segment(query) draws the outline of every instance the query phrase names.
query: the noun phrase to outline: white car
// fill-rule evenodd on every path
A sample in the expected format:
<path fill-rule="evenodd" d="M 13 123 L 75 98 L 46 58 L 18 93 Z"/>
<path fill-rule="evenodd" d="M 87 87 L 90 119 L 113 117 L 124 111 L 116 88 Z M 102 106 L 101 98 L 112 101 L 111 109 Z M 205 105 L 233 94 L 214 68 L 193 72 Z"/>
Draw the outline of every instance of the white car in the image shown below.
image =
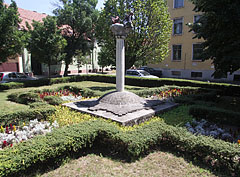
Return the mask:
<path fill-rule="evenodd" d="M 138 77 L 151 78 L 159 78 L 157 76 L 151 75 L 147 72 L 143 70 L 134 70 L 130 69 L 126 71 L 126 76 L 134 76 Z"/>
<path fill-rule="evenodd" d="M 36 80 L 37 78 L 32 77 L 28 76 L 23 73 L 15 72 L 0 72 L 0 83 L 15 82 L 17 82 L 29 80 Z"/>

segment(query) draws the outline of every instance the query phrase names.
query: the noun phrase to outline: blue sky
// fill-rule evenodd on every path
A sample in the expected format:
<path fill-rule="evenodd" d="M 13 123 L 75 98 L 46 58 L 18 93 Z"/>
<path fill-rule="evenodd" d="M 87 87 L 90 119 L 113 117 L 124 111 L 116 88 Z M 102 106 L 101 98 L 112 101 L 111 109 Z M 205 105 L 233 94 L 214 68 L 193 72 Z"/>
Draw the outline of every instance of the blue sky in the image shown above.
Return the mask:
<path fill-rule="evenodd" d="M 52 11 L 57 7 L 54 4 L 58 3 L 60 1 L 56 0 L 15 0 L 15 3 L 16 1 L 18 7 L 29 10 L 36 11 L 40 13 L 45 13 L 51 15 L 52 15 Z M 97 9 L 101 10 L 99 9 L 102 7 L 103 7 L 104 0 L 98 0 Z M 10 4 L 11 2 L 11 0 L 4 0 L 5 3 Z"/>

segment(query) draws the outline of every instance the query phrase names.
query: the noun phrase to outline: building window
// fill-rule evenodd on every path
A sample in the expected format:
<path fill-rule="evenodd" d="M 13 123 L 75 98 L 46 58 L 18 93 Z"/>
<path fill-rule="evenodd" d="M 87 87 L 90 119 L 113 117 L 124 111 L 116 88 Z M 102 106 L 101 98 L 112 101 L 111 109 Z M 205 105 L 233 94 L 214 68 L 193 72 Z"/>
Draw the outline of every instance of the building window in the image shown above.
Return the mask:
<path fill-rule="evenodd" d="M 181 60 L 181 55 L 182 45 L 173 45 L 172 48 L 172 60 L 177 61 Z"/>
<path fill-rule="evenodd" d="M 194 78 L 198 77 L 201 78 L 202 76 L 202 72 L 191 72 L 191 77 Z"/>
<path fill-rule="evenodd" d="M 181 76 L 181 71 L 172 71 L 171 74 L 172 72 L 172 76 Z"/>
<path fill-rule="evenodd" d="M 202 55 L 203 49 L 202 44 L 193 44 L 193 53 L 192 57 L 193 55 L 192 60 L 202 60 L 201 53 Z"/>
<path fill-rule="evenodd" d="M 184 0 L 174 0 L 174 8 L 180 8 L 184 6 Z"/>
<path fill-rule="evenodd" d="M 173 25 L 173 34 L 176 35 L 182 34 L 183 22 L 183 18 L 176 18 L 178 19 L 174 19 L 173 22 L 174 22 Z"/>

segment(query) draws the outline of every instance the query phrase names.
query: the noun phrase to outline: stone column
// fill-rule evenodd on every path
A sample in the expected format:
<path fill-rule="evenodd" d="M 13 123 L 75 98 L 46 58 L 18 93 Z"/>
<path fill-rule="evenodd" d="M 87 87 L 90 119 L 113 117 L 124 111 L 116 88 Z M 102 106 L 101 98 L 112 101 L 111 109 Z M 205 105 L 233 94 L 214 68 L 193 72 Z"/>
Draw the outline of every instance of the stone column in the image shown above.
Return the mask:
<path fill-rule="evenodd" d="M 125 36 L 116 36 L 116 89 L 118 92 L 122 92 L 124 91 L 125 79 L 125 47 L 124 42 Z"/>
<path fill-rule="evenodd" d="M 130 29 L 129 28 L 125 28 L 123 24 L 119 24 L 117 23 L 118 24 L 113 24 L 111 27 L 111 29 L 114 34 L 116 38 L 116 88 L 117 92 L 122 92 L 124 91 L 125 79 L 125 47 L 124 42 L 125 38 L 130 31 Z"/>

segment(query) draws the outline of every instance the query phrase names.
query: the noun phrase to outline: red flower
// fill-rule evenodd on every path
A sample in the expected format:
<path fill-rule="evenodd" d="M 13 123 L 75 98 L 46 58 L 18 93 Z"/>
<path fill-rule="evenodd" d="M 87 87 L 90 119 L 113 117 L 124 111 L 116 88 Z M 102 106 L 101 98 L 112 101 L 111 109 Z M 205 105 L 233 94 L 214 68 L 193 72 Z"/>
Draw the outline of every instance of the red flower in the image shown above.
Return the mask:
<path fill-rule="evenodd" d="M 9 134 L 9 129 L 7 125 L 6 128 L 5 133 Z"/>
<path fill-rule="evenodd" d="M 10 129 L 13 130 L 13 127 L 11 123 L 10 125 Z"/>
<path fill-rule="evenodd" d="M 2 149 L 3 148 L 4 148 L 8 146 L 8 145 L 7 141 L 3 141 Z"/>

